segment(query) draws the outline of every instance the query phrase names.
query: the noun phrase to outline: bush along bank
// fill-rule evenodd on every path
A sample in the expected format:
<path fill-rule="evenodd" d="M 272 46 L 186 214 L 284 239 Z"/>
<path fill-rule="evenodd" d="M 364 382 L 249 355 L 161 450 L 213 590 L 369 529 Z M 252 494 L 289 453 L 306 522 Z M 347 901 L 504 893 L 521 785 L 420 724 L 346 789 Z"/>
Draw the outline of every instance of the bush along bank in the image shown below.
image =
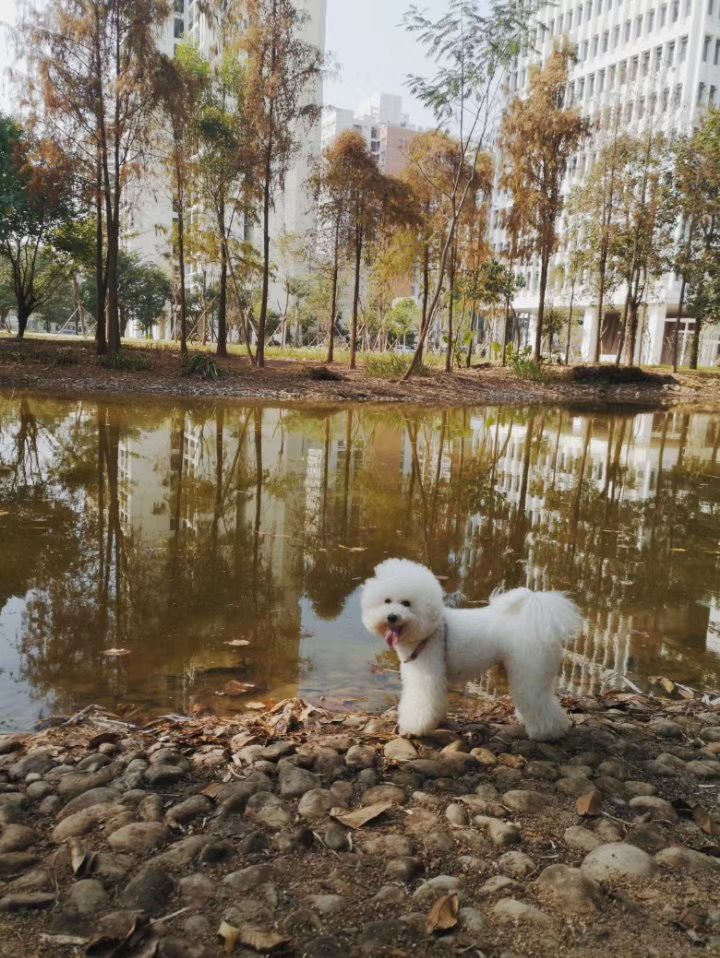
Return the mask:
<path fill-rule="evenodd" d="M 41 733 L 0 737 L 0 920 L 6 957 L 52 954 L 187 956 L 282 954 L 322 958 L 387 955 L 586 956 L 664 956 L 720 952 L 720 701 L 707 696 L 681 702 L 619 691 L 602 697 L 565 700 L 575 719 L 572 731 L 558 744 L 530 742 L 513 719 L 510 702 L 500 700 L 455 713 L 445 728 L 422 740 L 399 739 L 394 730 L 395 715 L 335 714 L 294 699 L 238 719 L 165 717 L 140 727 L 94 708 Z"/>

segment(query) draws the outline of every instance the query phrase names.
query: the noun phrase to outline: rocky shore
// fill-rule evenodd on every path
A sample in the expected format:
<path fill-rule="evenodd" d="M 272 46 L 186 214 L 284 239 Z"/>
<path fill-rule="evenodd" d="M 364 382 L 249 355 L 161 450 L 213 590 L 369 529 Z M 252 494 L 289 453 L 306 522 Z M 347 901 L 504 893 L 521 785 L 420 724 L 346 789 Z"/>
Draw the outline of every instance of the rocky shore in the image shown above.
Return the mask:
<path fill-rule="evenodd" d="M 238 719 L 165 717 L 138 728 L 92 708 L 40 733 L 0 737 L 0 925 L 4 958 L 44 955 L 153 956 L 176 958 L 269 954 L 332 958 L 462 955 L 513 958 L 524 956 L 673 956 L 720 953 L 720 701 L 708 696 L 676 701 L 617 691 L 600 698 L 567 701 L 575 720 L 571 733 L 559 744 L 530 743 L 504 700 L 455 713 L 445 728 L 426 739 L 409 741 L 395 736 L 394 715 L 332 714 L 294 699 Z"/>

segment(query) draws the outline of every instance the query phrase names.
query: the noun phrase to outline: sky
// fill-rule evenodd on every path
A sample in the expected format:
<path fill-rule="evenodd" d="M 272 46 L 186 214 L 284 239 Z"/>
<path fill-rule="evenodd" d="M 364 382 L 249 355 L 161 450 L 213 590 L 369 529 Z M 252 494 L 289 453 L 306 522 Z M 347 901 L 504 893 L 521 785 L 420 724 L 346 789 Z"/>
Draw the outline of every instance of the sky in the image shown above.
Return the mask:
<path fill-rule="evenodd" d="M 326 82 L 325 102 L 339 107 L 354 108 L 374 92 L 402 94 L 405 104 L 405 112 L 409 113 L 411 122 L 423 126 L 434 126 L 431 114 L 417 101 L 412 100 L 405 84 L 407 75 L 413 73 L 428 74 L 434 66 L 426 61 L 415 37 L 402 28 L 401 23 L 404 14 L 410 5 L 410 0 L 328 0 L 326 48 L 340 66 L 338 76 Z M 446 0 L 420 0 L 419 5 L 432 17 L 440 16 L 446 9 Z"/>
<path fill-rule="evenodd" d="M 412 123 L 423 126 L 432 126 L 432 116 L 416 101 L 412 100 L 405 86 L 405 79 L 409 73 L 425 72 L 426 63 L 414 37 L 406 32 L 400 24 L 411 0 L 328 0 L 327 49 L 339 67 L 338 73 L 326 82 L 325 102 L 352 109 L 375 92 L 397 93 L 403 96 Z M 11 64 L 12 54 L 7 25 L 15 23 L 17 0 L 0 0 L 0 108 L 7 108 L 10 102 L 10 91 L 4 69 Z M 425 0 L 422 4 L 430 15 L 438 15 L 445 9 L 445 0 Z"/>

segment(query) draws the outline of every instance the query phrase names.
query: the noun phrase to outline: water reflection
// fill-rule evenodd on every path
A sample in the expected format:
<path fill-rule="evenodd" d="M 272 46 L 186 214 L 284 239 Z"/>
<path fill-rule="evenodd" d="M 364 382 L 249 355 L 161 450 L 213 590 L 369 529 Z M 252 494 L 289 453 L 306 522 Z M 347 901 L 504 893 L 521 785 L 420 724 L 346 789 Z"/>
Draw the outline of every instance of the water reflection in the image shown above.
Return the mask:
<path fill-rule="evenodd" d="M 616 673 L 640 679 L 659 672 L 701 686 L 720 686 L 720 417 L 702 414 L 578 415 L 562 410 L 496 409 L 418 412 L 396 409 L 287 409 L 237 406 L 131 405 L 0 397 L 0 716 L 5 727 L 26 727 L 47 711 L 65 711 L 91 702 L 188 711 L 208 704 L 221 709 L 243 708 L 245 699 L 226 693 L 229 679 L 252 684 L 248 697 L 265 701 L 296 692 L 350 705 L 360 700 L 376 708 L 392 701 L 397 682 L 385 656 L 359 625 L 357 586 L 376 562 L 388 555 L 403 554 L 426 562 L 471 601 L 482 601 L 497 584 L 571 588 L 588 616 L 586 630 L 566 659 L 564 687 L 591 691 Z M 102 654 L 110 647 L 130 650 L 119 659 Z"/>

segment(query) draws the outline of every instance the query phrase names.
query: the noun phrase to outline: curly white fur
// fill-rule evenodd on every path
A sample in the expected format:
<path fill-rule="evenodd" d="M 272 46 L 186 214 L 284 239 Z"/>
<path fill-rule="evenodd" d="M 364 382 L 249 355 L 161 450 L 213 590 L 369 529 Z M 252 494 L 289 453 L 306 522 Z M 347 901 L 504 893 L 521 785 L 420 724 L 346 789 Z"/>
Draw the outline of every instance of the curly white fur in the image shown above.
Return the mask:
<path fill-rule="evenodd" d="M 580 629 L 581 617 L 577 606 L 561 592 L 534 592 L 525 588 L 493 593 L 487 607 L 475 609 L 451 609 L 444 607 L 442 587 L 432 572 L 420 564 L 404 559 L 389 559 L 375 567 L 375 576 L 364 584 L 361 603 L 363 624 L 370 632 L 383 636 L 401 660 L 402 693 L 399 709 L 399 727 L 403 735 L 424 735 L 439 725 L 447 713 L 448 681 L 471 680 L 499 662 L 506 668 L 515 706 L 530 738 L 537 740 L 553 740 L 561 737 L 572 724 L 554 692 L 565 643 Z"/>

